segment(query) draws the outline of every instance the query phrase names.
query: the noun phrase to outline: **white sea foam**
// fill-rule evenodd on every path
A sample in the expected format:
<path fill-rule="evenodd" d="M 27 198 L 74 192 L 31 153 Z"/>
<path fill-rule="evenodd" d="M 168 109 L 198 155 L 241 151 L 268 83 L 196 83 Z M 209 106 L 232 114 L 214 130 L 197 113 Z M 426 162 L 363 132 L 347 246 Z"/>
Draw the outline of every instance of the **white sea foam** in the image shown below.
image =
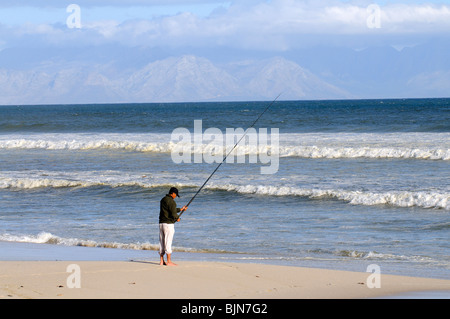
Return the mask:
<path fill-rule="evenodd" d="M 57 243 L 59 239 L 60 238 L 55 236 L 50 233 L 44 232 L 42 232 L 37 235 L 16 235 L 4 234 L 0 234 L 0 240 L 3 241 L 23 242 L 34 243 Z"/>
<path fill-rule="evenodd" d="M 307 146 L 303 146 L 299 147 L 285 147 L 280 149 L 280 156 L 285 157 L 295 157 L 310 158 L 314 159 L 323 158 L 335 159 L 342 158 L 382 158 L 405 159 L 441 160 L 450 160 L 450 150 L 442 149 L 430 149 L 426 148 L 422 149 L 414 148 L 415 149 L 406 148 L 384 147 L 329 147 Z"/>
<path fill-rule="evenodd" d="M 305 256 L 295 256 L 291 255 L 285 256 L 264 256 L 243 254 L 242 252 L 216 249 L 205 249 L 178 247 L 174 247 L 174 251 L 181 252 L 222 254 L 217 257 L 221 260 L 247 260 L 270 261 L 294 261 L 298 260 L 319 261 L 331 261 L 337 258 L 367 260 L 400 262 L 409 261 L 430 264 L 448 266 L 445 261 L 439 260 L 426 256 L 385 253 L 373 251 L 339 250 L 332 250 L 314 249 L 307 252 Z M 61 237 L 48 232 L 41 232 L 36 235 L 30 234 L 14 235 L 6 233 L 0 234 L 0 241 L 39 244 L 101 248 L 154 251 L 158 251 L 159 245 L 146 242 L 124 243 L 113 241 L 98 241 L 90 239 L 68 238 Z"/>
<path fill-rule="evenodd" d="M 450 133 L 398 133 L 394 134 L 342 133 L 329 134 L 321 133 L 306 133 L 304 134 L 281 134 L 280 138 L 279 153 L 280 157 L 326 158 L 334 159 L 343 158 L 399 158 L 433 160 L 450 160 Z M 162 153 L 170 153 L 177 150 L 180 145 L 175 141 L 171 141 L 169 134 L 122 134 L 105 133 L 101 134 L 40 134 L 23 136 L 17 135 L 0 135 L 0 149 L 32 149 L 55 150 L 115 150 Z M 215 154 L 226 154 L 226 145 L 204 142 L 203 146 L 192 143 L 191 148 L 192 153 Z M 271 150 L 270 146 L 259 147 L 242 142 L 238 149 L 239 153 L 244 155 L 269 153 Z"/>
<path fill-rule="evenodd" d="M 425 208 L 434 208 L 450 210 L 450 194 L 428 191 L 398 191 L 380 192 L 338 189 L 321 189 L 271 185 L 249 185 L 223 184 L 211 183 L 205 187 L 205 189 L 214 190 L 220 190 L 248 194 L 275 196 L 295 196 L 306 197 L 312 199 L 328 198 L 342 200 L 354 205 L 364 205 L 368 206 L 379 205 L 389 205 L 399 207 L 411 207 L 415 206 Z M 0 178 L 0 189 L 22 189 L 53 188 L 86 187 L 103 186 L 116 188 L 123 187 L 138 187 L 147 188 L 166 187 L 171 186 L 165 183 L 127 180 L 125 181 L 108 177 L 104 180 L 78 181 L 64 179 L 48 178 Z M 192 183 L 178 183 L 177 187 L 199 187 L 199 185 Z"/>
<path fill-rule="evenodd" d="M 14 235 L 6 233 L 0 235 L 0 241 L 15 242 L 27 243 L 48 244 L 71 246 L 106 248 L 108 248 L 138 250 L 151 250 L 155 251 L 159 250 L 159 244 L 152 244 L 147 242 L 143 243 L 138 242 L 134 243 L 130 243 L 110 242 L 106 241 L 102 242 L 88 239 L 70 238 L 64 238 L 48 232 L 41 232 L 36 235 Z M 174 247 L 174 251 L 183 252 L 210 253 L 231 253 L 233 252 L 213 249 L 199 249 L 180 247 Z"/>
<path fill-rule="evenodd" d="M 167 143 L 163 142 L 153 142 L 139 141 L 131 139 L 124 139 L 115 135 L 97 136 L 85 135 L 69 135 L 65 134 L 56 136 L 49 136 L 43 133 L 44 137 L 39 135 L 25 138 L 11 138 L 6 141 L 4 136 L 0 141 L 0 149 L 33 149 L 56 150 L 87 150 L 106 149 L 145 152 L 169 153 L 173 148 L 173 144 L 169 140 Z"/>
<path fill-rule="evenodd" d="M 55 179 L 41 178 L 43 179 L 35 178 L 2 178 L 0 181 L 0 189 L 6 189 L 10 188 L 17 189 L 22 189 L 49 188 L 53 188 L 76 187 L 88 187 L 97 185 L 101 185 L 103 183 L 97 183 L 77 181 L 66 180 L 60 179 Z"/>
<path fill-rule="evenodd" d="M 96 247 L 109 248 L 131 249 L 142 250 L 158 250 L 158 245 L 146 243 L 135 243 L 127 244 L 115 242 L 97 242 L 93 240 L 80 239 L 76 238 L 65 238 L 54 235 L 48 232 L 42 232 L 36 235 L 22 235 L 0 234 L 0 240 L 5 241 L 18 242 L 29 243 L 50 244 L 54 244 L 70 246 Z"/>
<path fill-rule="evenodd" d="M 52 178 L 0 178 L 0 189 L 24 189 L 51 188 L 71 188 L 76 187 L 85 188 L 99 186 L 103 186 L 115 188 L 124 187 L 139 187 L 146 188 L 167 187 L 172 185 L 164 183 L 147 183 L 135 181 L 112 181 L 104 180 L 80 181 Z M 190 187 L 194 185 L 182 185 Z"/>
<path fill-rule="evenodd" d="M 400 191 L 384 192 L 380 193 L 372 192 L 354 191 L 334 189 L 311 189 L 283 186 L 276 186 L 250 185 L 240 186 L 231 184 L 226 186 L 219 186 L 218 188 L 241 193 L 250 194 L 278 196 L 298 196 L 307 197 L 312 199 L 327 198 L 333 198 L 349 202 L 350 204 L 371 206 L 374 205 L 389 205 L 401 207 L 411 207 L 416 206 L 426 208 L 438 208 L 450 210 L 450 194 L 433 192 L 420 192 Z"/>

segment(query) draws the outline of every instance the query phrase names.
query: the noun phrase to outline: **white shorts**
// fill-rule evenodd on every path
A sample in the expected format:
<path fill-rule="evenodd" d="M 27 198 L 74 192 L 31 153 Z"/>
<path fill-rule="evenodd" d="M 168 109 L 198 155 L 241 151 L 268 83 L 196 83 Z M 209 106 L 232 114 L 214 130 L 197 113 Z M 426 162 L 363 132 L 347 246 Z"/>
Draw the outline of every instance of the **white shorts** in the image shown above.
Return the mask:
<path fill-rule="evenodd" d="M 174 224 L 170 224 L 162 223 L 160 224 L 159 225 L 159 241 L 160 245 L 159 250 L 160 255 L 163 255 L 164 253 L 168 254 L 172 254 L 172 242 L 175 231 L 175 229 Z"/>

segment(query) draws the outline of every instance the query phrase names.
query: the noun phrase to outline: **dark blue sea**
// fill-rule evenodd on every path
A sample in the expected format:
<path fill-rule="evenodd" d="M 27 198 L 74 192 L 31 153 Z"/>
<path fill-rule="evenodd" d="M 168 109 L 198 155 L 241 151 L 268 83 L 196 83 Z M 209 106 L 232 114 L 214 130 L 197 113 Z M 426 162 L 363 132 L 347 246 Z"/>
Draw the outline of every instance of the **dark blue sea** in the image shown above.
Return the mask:
<path fill-rule="evenodd" d="M 382 273 L 445 278 L 450 277 L 450 99 L 398 99 L 392 100 L 276 101 L 260 118 L 194 199 L 176 227 L 174 260 L 177 253 L 195 252 L 216 260 L 257 262 L 363 271 L 371 264 L 378 265 Z M 139 252 L 149 260 L 157 260 L 159 202 L 171 186 L 179 187 L 181 198 L 176 199 L 178 206 L 186 205 L 245 130 L 249 128 L 272 101 L 263 102 L 61 105 L 0 106 L 0 241 L 23 242 L 65 246 L 87 246 Z"/>

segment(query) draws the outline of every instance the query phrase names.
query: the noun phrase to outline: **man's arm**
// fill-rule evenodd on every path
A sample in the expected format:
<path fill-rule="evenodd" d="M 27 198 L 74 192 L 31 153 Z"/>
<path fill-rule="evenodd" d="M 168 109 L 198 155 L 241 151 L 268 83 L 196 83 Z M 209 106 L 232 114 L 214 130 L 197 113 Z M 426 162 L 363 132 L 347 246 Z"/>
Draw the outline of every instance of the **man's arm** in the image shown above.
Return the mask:
<path fill-rule="evenodd" d="M 182 211 L 181 210 L 181 209 L 176 207 L 176 205 L 175 201 L 171 201 L 170 204 L 169 209 L 174 222 L 178 220 L 179 219 L 178 212 Z"/>

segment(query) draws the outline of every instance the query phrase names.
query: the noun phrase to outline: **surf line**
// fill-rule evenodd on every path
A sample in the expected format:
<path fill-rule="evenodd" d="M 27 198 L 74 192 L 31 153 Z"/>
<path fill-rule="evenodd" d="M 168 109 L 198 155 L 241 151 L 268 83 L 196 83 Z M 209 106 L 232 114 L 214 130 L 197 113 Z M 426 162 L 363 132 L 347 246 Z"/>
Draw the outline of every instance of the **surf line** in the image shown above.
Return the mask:
<path fill-rule="evenodd" d="M 242 136 L 233 147 L 224 157 L 223 159 L 205 181 L 202 186 L 201 186 L 190 200 L 185 206 L 187 208 L 193 201 L 200 192 L 220 167 L 226 160 L 228 157 L 235 149 L 247 134 L 250 129 L 253 128 L 258 121 L 267 111 L 277 100 L 280 96 L 281 92 L 263 111 L 256 119 L 248 129 L 247 127 L 247 129 Z M 179 217 L 183 214 L 186 210 L 184 210 L 180 212 Z"/>

